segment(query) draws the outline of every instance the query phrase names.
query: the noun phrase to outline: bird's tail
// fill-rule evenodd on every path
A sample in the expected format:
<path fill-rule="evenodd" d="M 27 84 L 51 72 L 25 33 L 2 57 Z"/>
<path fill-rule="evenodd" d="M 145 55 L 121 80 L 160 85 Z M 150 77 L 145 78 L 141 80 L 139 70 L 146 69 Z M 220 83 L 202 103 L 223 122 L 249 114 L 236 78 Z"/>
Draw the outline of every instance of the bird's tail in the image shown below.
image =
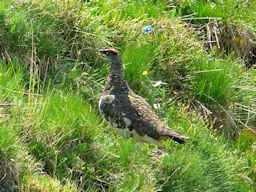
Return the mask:
<path fill-rule="evenodd" d="M 186 143 L 185 142 L 185 140 L 189 139 L 189 137 L 183 134 L 178 132 L 179 131 L 175 131 L 169 128 L 165 128 L 161 130 L 161 135 L 167 137 L 168 137 L 173 140 L 180 144 Z"/>

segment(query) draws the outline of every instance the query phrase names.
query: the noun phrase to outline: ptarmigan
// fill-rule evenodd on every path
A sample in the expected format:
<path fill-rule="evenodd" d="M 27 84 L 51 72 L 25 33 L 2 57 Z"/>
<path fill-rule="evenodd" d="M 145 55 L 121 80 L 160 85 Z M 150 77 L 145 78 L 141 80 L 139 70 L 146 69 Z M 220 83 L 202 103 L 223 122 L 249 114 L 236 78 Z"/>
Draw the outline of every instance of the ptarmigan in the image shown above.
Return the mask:
<path fill-rule="evenodd" d="M 119 134 L 126 138 L 132 137 L 137 141 L 153 143 L 159 145 L 161 145 L 160 139 L 169 138 L 174 140 L 179 143 L 184 143 L 185 139 L 188 139 L 189 137 L 171 129 L 160 120 L 153 110 L 151 106 L 147 103 L 145 99 L 135 94 L 129 87 L 124 77 L 124 74 L 122 60 L 120 54 L 116 51 L 112 49 L 100 50 L 103 55 L 109 59 L 111 71 L 106 83 L 104 90 L 100 98 L 99 104 L 99 108 L 100 112 L 106 120 L 116 124 L 116 127 Z"/>

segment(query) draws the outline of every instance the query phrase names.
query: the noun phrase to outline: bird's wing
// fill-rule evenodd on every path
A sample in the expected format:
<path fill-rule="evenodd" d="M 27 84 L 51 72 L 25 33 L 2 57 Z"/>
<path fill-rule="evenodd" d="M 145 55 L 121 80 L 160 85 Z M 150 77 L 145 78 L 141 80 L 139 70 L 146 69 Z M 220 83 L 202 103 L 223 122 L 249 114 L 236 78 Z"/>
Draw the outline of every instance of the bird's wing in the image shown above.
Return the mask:
<path fill-rule="evenodd" d="M 138 135 L 142 137 L 146 136 L 151 138 L 155 140 L 158 140 L 163 137 L 168 137 L 182 144 L 188 137 L 178 132 L 171 129 L 161 121 L 155 113 L 150 105 L 146 101 L 146 100 L 132 92 L 129 94 L 107 95 L 102 96 L 99 104 L 100 110 L 106 119 L 109 121 L 115 122 L 118 128 L 125 129 L 123 128 L 128 128 L 131 132 L 135 130 Z"/>
<path fill-rule="evenodd" d="M 132 124 L 134 129 L 140 134 L 149 136 L 155 139 L 159 139 L 162 137 L 169 137 L 180 143 L 184 143 L 183 139 L 184 140 L 189 138 L 183 134 L 180 133 L 171 129 L 160 120 L 160 119 L 153 110 L 151 106 L 146 102 L 146 100 L 132 92 L 128 97 L 129 98 L 131 111 L 136 114 L 137 119 L 133 120 L 132 118 Z M 132 114 L 127 114 L 129 119 Z"/>

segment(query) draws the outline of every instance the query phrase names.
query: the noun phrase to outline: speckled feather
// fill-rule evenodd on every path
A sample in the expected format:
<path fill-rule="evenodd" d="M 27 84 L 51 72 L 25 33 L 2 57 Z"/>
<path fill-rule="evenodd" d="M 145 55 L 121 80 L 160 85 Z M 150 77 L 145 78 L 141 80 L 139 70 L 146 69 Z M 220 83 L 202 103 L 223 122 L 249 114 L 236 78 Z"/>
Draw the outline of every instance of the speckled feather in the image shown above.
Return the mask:
<path fill-rule="evenodd" d="M 136 135 L 137 140 L 148 142 L 148 137 L 156 143 L 158 144 L 158 141 L 163 138 L 169 138 L 173 139 L 179 143 L 183 143 L 185 139 L 188 139 L 188 137 L 178 132 L 171 129 L 160 120 L 153 110 L 151 106 L 147 103 L 145 99 L 135 94 L 129 87 L 127 83 L 124 78 L 122 63 L 121 64 L 121 58 L 115 62 L 110 59 L 112 63 L 110 63 L 111 67 L 111 73 L 107 80 L 99 105 L 99 109 L 104 116 L 107 121 L 114 122 L 117 126 L 118 129 L 127 129 L 129 133 L 128 137 L 135 137 L 134 132 Z M 126 122 L 129 121 L 129 124 Z"/>

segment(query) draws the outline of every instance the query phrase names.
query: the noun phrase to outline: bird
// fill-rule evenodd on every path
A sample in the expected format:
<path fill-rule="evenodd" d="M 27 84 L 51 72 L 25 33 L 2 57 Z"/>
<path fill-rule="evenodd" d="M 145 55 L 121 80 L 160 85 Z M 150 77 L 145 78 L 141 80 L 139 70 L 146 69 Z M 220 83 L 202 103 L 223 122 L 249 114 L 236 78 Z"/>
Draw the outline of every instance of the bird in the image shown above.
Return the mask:
<path fill-rule="evenodd" d="M 151 143 L 162 146 L 162 140 L 167 138 L 171 139 L 180 144 L 183 144 L 189 137 L 170 128 L 164 123 L 161 120 L 156 114 L 151 106 L 147 102 L 145 99 L 135 93 L 129 86 L 125 78 L 124 70 L 123 65 L 122 58 L 118 51 L 114 49 L 101 49 L 100 54 L 109 60 L 110 68 L 110 73 L 108 77 L 104 88 L 99 100 L 99 112 L 103 115 L 105 120 L 113 124 L 119 134 L 125 138 L 133 138 L 136 142 Z"/>

